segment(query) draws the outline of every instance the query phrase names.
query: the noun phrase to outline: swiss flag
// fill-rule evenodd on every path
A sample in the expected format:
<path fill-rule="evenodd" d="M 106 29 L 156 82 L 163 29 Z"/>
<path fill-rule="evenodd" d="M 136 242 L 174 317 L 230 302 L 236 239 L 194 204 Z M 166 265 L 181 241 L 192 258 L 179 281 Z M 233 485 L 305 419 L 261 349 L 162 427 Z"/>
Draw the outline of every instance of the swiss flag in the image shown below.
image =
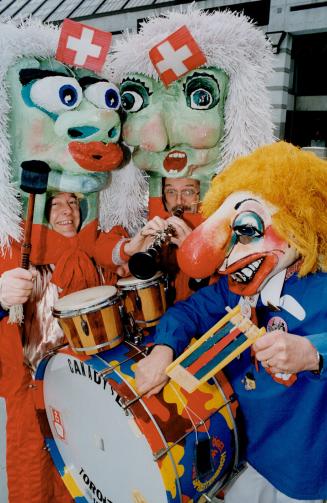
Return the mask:
<path fill-rule="evenodd" d="M 68 19 L 65 19 L 62 25 L 60 37 L 56 54 L 56 59 L 72 66 L 83 67 L 95 71 L 100 71 L 104 63 L 112 41 L 112 34 L 94 28 Z"/>
<path fill-rule="evenodd" d="M 206 63 L 206 58 L 195 40 L 186 26 L 183 26 L 177 30 L 151 49 L 149 53 L 150 58 L 157 71 L 159 76 L 166 86 L 175 80 L 177 80 L 191 70 L 200 67 Z"/>

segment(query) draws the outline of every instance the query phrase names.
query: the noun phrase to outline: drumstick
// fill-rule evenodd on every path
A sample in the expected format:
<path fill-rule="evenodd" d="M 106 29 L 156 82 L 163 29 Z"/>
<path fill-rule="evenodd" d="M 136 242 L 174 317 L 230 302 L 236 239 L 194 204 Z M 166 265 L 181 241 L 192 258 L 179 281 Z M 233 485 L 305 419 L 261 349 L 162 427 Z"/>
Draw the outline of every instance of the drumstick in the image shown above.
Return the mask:
<path fill-rule="evenodd" d="M 21 267 L 28 270 L 29 264 L 29 258 L 31 250 L 31 236 L 34 212 L 35 199 L 35 195 L 44 193 L 47 189 L 48 177 L 50 170 L 48 164 L 42 161 L 31 160 L 22 162 L 21 167 L 22 168 L 21 183 L 20 188 L 25 192 L 29 193 L 28 206 L 24 234 L 24 238 L 21 250 Z"/>
<path fill-rule="evenodd" d="M 48 164 L 42 161 L 31 160 L 22 162 L 21 167 L 22 169 L 20 189 L 29 194 L 27 213 L 24 232 L 24 237 L 21 249 L 21 267 L 27 270 L 29 267 L 29 259 L 31 251 L 31 236 L 34 212 L 35 200 L 35 195 L 44 193 L 47 189 L 48 175 L 50 171 Z M 15 305 L 10 308 L 9 315 L 9 323 L 17 323 L 21 324 L 23 320 L 23 309 L 22 305 Z"/>

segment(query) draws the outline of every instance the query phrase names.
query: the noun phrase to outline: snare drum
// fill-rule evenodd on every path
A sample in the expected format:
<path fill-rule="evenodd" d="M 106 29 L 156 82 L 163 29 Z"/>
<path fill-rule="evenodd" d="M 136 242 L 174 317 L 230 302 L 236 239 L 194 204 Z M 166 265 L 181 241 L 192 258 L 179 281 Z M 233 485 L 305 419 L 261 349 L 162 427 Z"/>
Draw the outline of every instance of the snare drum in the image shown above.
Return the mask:
<path fill-rule="evenodd" d="M 121 343 L 123 339 L 123 327 L 120 314 L 120 299 L 117 293 L 117 289 L 112 286 L 99 286 L 82 290 L 65 296 L 58 300 L 53 309 L 53 315 L 57 317 L 72 349 L 76 352 L 82 354 L 91 355 L 114 347 Z"/>
<path fill-rule="evenodd" d="M 237 432 L 234 419 L 238 402 L 229 403 L 233 390 L 222 373 L 190 394 L 171 382 L 157 395 L 147 398 L 138 396 L 135 390 L 134 372 L 135 364 L 144 357 L 144 348 L 125 341 L 116 348 L 88 358 L 73 354 L 69 348 L 47 356 L 40 364 L 35 379 L 42 380 L 45 409 L 53 437 L 45 439 L 55 464 L 72 496 L 78 501 L 93 503 L 181 503 L 201 501 L 212 501 L 204 496 L 212 497 L 219 490 L 237 462 Z"/>
<path fill-rule="evenodd" d="M 134 276 L 118 279 L 117 286 L 123 295 L 123 301 L 125 310 L 127 314 L 132 316 L 135 322 L 139 328 L 151 327 L 157 325 L 161 317 L 166 310 L 165 281 L 165 277 L 162 272 L 157 272 L 152 278 L 145 280 L 136 279 Z"/>

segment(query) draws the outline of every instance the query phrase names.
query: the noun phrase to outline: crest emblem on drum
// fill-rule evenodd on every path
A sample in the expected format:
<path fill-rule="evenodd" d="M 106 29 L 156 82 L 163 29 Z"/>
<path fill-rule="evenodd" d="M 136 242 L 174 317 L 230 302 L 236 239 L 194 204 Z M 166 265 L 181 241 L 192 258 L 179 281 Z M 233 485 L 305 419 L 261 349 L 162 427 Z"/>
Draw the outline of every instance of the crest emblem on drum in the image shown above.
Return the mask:
<path fill-rule="evenodd" d="M 65 429 L 63 424 L 62 417 L 60 411 L 57 410 L 51 407 L 50 406 L 52 417 L 52 422 L 55 430 L 60 440 L 65 440 Z"/>

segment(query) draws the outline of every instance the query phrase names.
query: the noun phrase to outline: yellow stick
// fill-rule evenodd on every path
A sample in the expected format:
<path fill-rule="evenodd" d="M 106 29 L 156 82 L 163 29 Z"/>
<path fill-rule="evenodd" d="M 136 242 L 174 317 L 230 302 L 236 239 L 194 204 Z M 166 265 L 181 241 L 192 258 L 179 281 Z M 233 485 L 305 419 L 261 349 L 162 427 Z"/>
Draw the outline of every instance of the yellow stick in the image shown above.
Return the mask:
<path fill-rule="evenodd" d="M 241 308 L 238 304 L 236 307 L 229 312 L 221 319 L 198 340 L 193 344 L 181 355 L 168 366 L 166 370 L 166 373 L 172 369 L 192 353 L 208 339 L 213 335 L 232 318 L 239 313 Z"/>

